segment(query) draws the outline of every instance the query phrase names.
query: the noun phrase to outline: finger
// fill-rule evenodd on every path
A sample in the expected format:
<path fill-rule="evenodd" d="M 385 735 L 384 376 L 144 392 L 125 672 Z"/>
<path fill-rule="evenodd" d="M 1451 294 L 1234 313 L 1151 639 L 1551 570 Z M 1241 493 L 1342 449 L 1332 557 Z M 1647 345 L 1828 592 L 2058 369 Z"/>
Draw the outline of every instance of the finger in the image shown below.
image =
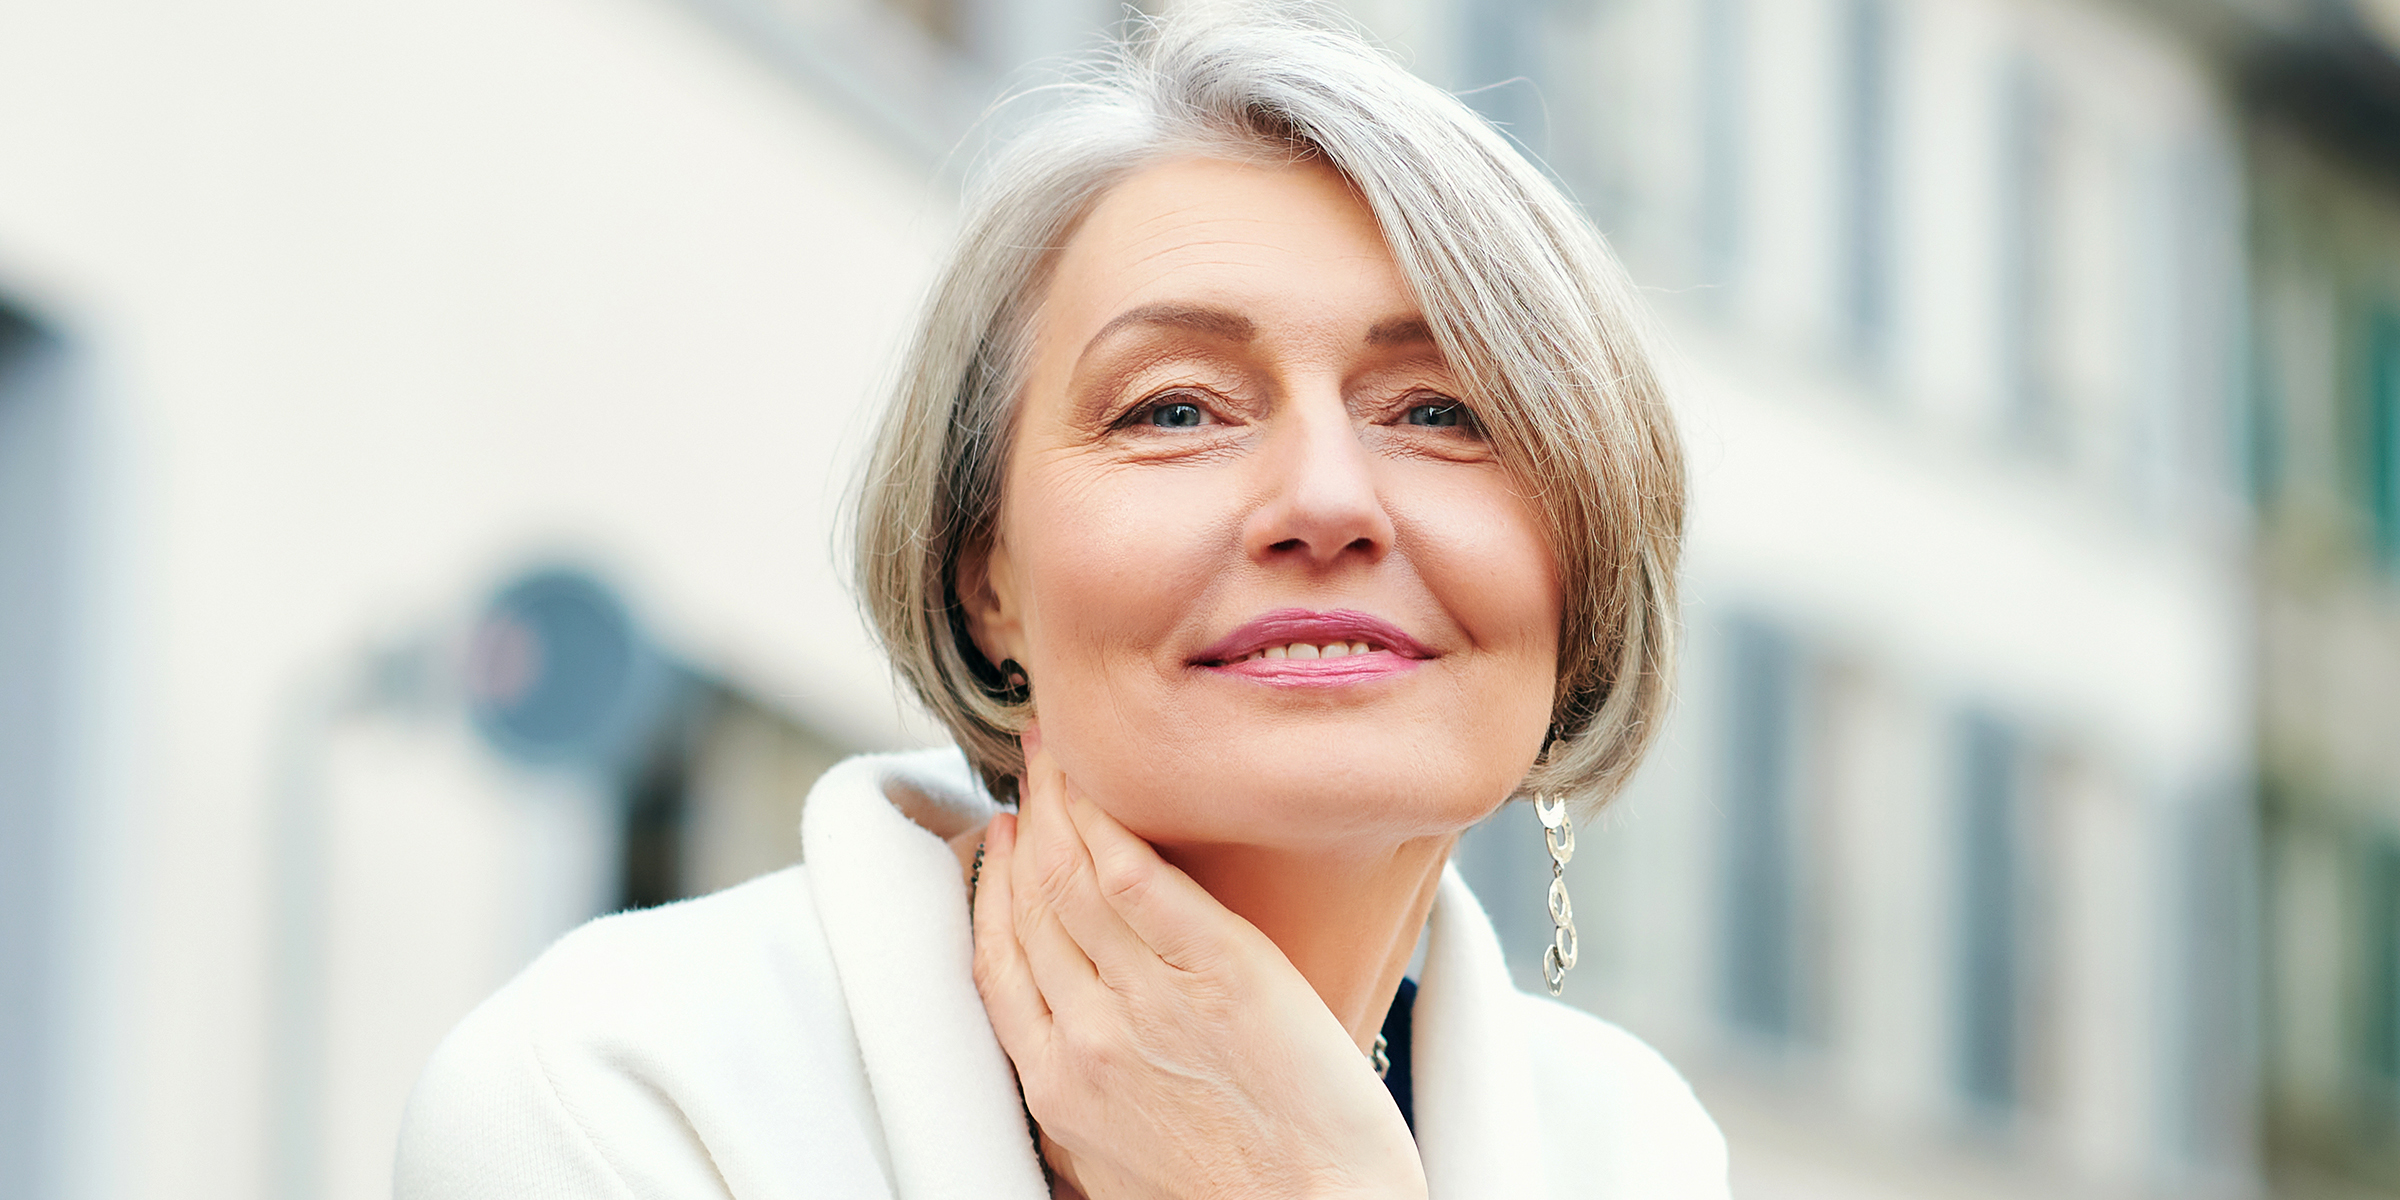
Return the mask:
<path fill-rule="evenodd" d="M 1254 927 L 1227 908 L 1144 841 L 1090 800 L 1069 793 L 1065 798 L 1068 813 L 1089 856 L 1099 894 L 1147 950 L 1171 966 L 1195 971 L 1212 962 L 1229 937 L 1258 936 Z"/>
<path fill-rule="evenodd" d="M 1016 845 L 1015 817 L 1005 812 L 994 817 L 985 834 L 985 872 L 973 906 L 974 979 L 1001 1045 L 1014 1061 L 1022 1063 L 1037 1057 L 1048 1040 L 1051 1013 L 1027 963 L 1015 929 L 1009 866 Z"/>
<path fill-rule="evenodd" d="M 1036 742 L 1029 753 L 1024 793 L 1031 816 L 1025 854 L 1036 861 L 1044 895 L 1058 920 L 1109 986 L 1120 990 L 1135 985 L 1140 973 L 1156 969 L 1159 957 L 1137 936 L 1104 894 L 1092 858 L 1070 809 L 1090 803 L 1077 799 L 1061 768 Z"/>
<path fill-rule="evenodd" d="M 1055 798 L 1029 771 L 1021 789 L 1010 868 L 1014 930 L 1029 968 L 1046 1001 L 1054 1012 L 1086 999 L 1102 985 L 1087 953 L 1061 923 L 1051 895 L 1059 886 L 1052 877 L 1056 867 L 1043 861 L 1059 858 L 1055 826 L 1065 823 Z"/>

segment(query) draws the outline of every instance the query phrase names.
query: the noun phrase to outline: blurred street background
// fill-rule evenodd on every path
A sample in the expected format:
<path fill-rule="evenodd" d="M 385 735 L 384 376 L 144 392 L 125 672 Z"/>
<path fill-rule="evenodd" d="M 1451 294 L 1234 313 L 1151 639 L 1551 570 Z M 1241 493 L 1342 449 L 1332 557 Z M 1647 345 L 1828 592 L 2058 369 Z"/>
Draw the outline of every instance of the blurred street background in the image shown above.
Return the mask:
<path fill-rule="evenodd" d="M 843 753 L 933 741 L 865 638 L 838 564 L 839 509 L 874 406 L 941 245 L 989 103 L 1123 20 L 1115 0 L 220 0 L 25 0 L 0 7 L 0 1197 L 323 1200 L 382 1197 L 406 1090 L 441 1033 L 563 930 L 594 914 L 708 891 L 792 861 L 808 783 Z M 1690 1074 L 1728 1132 L 1740 1198 L 2400 1196 L 2400 0 L 1357 0 L 1351 10 L 1415 69 L 1501 122 L 1585 204 L 1661 314 L 1694 474 L 1681 700 L 1653 760 L 1569 868 L 1585 947 L 1567 997 L 1651 1038 Z M 1547 859 L 1529 814 L 1508 810 L 1460 851 L 1527 984 L 1537 980 Z"/>

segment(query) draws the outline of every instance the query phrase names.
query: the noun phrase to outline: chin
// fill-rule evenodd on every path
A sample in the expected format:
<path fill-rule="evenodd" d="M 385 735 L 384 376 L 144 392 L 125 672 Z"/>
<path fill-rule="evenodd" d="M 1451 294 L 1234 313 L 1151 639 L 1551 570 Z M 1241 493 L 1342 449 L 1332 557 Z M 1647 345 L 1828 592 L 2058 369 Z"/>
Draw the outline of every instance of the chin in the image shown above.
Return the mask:
<path fill-rule="evenodd" d="M 1093 799 L 1136 834 L 1158 846 L 1241 845 L 1325 853 L 1372 853 L 1403 841 L 1456 835 L 1488 816 L 1508 799 L 1538 750 L 1538 737 L 1518 754 L 1497 755 L 1465 746 L 1435 749 L 1400 738 L 1311 739 L 1302 747 L 1277 738 L 1214 738 L 1176 743 L 1151 740 L 1138 755 L 1076 755 L 1081 763 L 1061 759 Z"/>

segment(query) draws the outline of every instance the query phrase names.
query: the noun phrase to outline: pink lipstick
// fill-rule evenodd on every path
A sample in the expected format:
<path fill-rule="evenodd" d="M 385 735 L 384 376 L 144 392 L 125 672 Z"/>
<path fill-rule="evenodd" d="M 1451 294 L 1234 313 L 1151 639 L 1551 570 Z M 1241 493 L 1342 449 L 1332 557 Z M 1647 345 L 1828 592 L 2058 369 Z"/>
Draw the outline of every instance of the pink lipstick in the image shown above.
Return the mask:
<path fill-rule="evenodd" d="M 1387 677 L 1413 669 L 1418 662 L 1435 657 L 1434 652 L 1390 622 L 1366 613 L 1349 610 L 1322 612 L 1297 608 L 1274 610 L 1249 621 L 1194 656 L 1193 665 L 1270 683 L 1303 686 L 1331 686 Z"/>

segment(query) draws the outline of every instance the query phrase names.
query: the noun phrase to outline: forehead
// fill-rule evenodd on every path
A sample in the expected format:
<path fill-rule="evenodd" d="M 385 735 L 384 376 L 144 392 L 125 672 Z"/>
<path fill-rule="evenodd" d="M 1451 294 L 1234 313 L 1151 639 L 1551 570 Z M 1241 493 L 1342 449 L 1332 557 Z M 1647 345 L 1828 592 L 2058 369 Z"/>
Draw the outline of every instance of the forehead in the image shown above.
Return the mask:
<path fill-rule="evenodd" d="M 1248 163 L 1189 157 L 1161 163 L 1136 173 L 1107 192 L 1063 248 L 1052 276 L 1043 316 L 1044 334 L 1078 344 L 1123 311 L 1150 304 L 1211 304 L 1247 313 L 1263 327 L 1290 323 L 1365 327 L 1416 312 L 1416 305 L 1371 213 L 1346 178 L 1322 162 Z"/>

